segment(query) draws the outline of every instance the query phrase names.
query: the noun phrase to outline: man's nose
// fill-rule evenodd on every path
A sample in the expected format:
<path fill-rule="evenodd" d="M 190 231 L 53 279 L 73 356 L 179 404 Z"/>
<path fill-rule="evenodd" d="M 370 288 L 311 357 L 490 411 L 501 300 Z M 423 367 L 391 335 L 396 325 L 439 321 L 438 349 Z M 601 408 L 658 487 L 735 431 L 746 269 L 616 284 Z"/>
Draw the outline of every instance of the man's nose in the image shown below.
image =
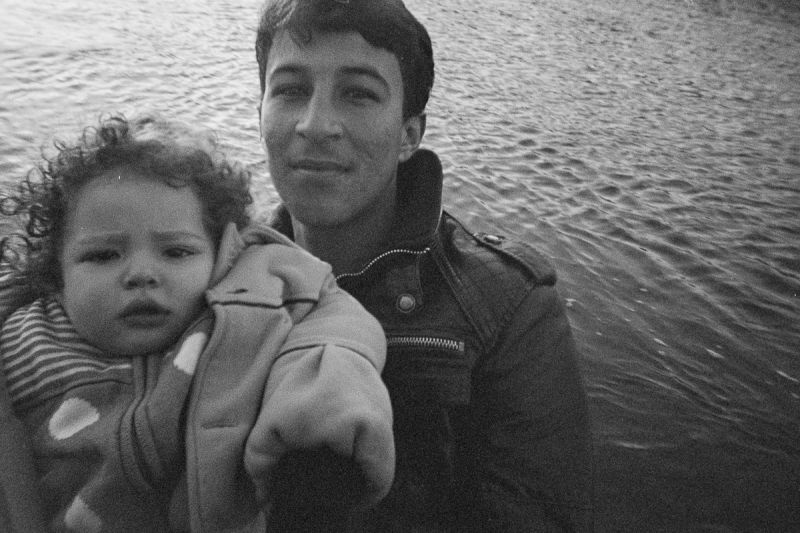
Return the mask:
<path fill-rule="evenodd" d="M 314 140 L 325 140 L 338 137 L 342 135 L 343 129 L 340 116 L 338 112 L 334 101 L 329 96 L 315 92 L 309 99 L 296 125 L 296 129 L 297 133 L 304 137 Z"/>

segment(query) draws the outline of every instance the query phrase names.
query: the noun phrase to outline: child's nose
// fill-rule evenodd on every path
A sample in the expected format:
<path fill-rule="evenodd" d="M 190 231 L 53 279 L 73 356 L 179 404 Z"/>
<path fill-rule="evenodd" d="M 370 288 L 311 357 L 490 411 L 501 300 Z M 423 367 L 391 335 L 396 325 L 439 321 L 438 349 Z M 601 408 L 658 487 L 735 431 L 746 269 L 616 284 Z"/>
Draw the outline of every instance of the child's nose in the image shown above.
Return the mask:
<path fill-rule="evenodd" d="M 157 273 L 151 264 L 133 260 L 124 277 L 123 283 L 125 287 L 130 289 L 141 288 L 155 287 L 159 285 L 159 279 Z"/>

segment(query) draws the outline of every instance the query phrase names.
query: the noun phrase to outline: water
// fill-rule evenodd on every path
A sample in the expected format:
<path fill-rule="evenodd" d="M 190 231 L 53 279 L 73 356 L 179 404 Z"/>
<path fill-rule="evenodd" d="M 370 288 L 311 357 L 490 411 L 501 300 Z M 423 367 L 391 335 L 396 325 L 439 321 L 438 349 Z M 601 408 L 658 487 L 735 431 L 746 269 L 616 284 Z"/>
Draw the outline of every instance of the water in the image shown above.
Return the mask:
<path fill-rule="evenodd" d="M 717 0 L 493 0 L 407 0 L 431 31 L 437 56 L 437 79 L 431 101 L 425 144 L 441 153 L 447 176 L 446 202 L 475 228 L 494 223 L 540 247 L 558 266 L 561 287 L 580 346 L 597 438 L 599 531 L 800 531 L 800 81 L 800 7 L 795 1 Z M 257 203 L 265 213 L 277 202 L 267 176 L 257 128 L 258 79 L 252 46 L 259 0 L 200 0 L 193 2 L 94 0 L 0 1 L 0 180 L 17 180 L 51 136 L 69 136 L 103 112 L 151 109 L 216 128 L 225 149 L 255 171 Z"/>

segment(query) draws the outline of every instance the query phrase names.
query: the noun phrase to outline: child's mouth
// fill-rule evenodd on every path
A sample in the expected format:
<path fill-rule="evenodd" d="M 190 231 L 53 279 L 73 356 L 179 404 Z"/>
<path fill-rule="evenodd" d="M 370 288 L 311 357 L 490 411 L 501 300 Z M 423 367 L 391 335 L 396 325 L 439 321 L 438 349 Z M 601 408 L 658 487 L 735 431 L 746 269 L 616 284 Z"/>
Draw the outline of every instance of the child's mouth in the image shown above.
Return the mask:
<path fill-rule="evenodd" d="M 136 301 L 126 306 L 120 314 L 120 318 L 128 325 L 134 327 L 148 328 L 158 326 L 162 324 L 169 314 L 169 311 L 165 308 L 152 301 Z"/>

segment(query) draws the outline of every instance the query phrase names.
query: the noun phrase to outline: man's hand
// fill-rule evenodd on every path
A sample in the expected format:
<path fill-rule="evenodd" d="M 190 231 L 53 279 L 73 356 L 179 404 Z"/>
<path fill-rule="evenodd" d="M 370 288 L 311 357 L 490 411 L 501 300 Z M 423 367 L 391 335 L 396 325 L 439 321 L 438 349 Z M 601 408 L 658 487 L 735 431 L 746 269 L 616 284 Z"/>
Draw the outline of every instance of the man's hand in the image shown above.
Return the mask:
<path fill-rule="evenodd" d="M 271 476 L 269 500 L 272 505 L 269 521 L 269 529 L 279 531 L 324 531 L 331 532 L 344 530 L 348 514 L 358 502 L 362 500 L 367 487 L 366 479 L 354 461 L 324 448 L 312 450 L 294 450 L 286 454 L 277 464 Z"/>

